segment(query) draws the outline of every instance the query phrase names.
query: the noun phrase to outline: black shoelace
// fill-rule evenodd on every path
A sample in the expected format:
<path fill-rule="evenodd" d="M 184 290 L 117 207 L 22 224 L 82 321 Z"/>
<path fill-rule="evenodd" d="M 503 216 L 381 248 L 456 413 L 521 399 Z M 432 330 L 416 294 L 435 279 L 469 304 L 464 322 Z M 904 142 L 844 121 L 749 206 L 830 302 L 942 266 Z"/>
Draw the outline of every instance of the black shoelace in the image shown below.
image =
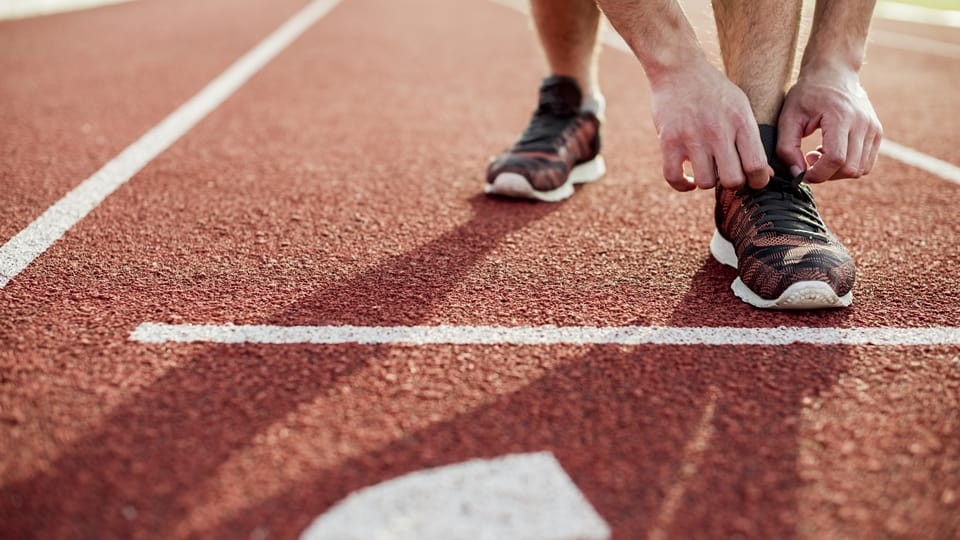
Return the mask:
<path fill-rule="evenodd" d="M 827 228 L 818 213 L 809 187 L 802 184 L 802 176 L 792 180 L 776 176 L 771 177 L 769 185 L 761 190 L 744 189 L 742 203 L 745 208 L 749 219 L 756 222 L 758 228 L 769 223 L 763 230 L 778 233 L 805 236 L 827 242 Z"/>

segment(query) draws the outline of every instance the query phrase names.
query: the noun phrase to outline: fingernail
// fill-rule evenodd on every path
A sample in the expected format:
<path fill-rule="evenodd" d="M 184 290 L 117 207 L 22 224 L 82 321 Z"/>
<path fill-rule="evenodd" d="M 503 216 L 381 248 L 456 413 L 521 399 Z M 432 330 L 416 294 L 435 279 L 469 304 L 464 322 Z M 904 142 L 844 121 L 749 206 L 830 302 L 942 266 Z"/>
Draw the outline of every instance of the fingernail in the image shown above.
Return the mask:
<path fill-rule="evenodd" d="M 789 170 L 790 170 L 791 175 L 795 178 L 799 176 L 803 171 L 800 167 L 796 165 L 792 165 Z"/>

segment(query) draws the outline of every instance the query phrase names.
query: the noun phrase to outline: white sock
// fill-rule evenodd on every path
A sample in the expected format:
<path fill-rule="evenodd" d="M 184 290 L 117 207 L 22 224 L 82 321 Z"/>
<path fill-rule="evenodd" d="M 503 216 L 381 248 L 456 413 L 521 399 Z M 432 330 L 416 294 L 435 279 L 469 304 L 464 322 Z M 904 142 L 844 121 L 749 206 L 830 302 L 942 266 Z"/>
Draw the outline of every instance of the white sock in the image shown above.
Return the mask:
<path fill-rule="evenodd" d="M 592 112 L 599 119 L 601 123 L 605 121 L 605 98 L 599 91 L 598 93 L 583 97 L 580 110 L 583 112 Z"/>

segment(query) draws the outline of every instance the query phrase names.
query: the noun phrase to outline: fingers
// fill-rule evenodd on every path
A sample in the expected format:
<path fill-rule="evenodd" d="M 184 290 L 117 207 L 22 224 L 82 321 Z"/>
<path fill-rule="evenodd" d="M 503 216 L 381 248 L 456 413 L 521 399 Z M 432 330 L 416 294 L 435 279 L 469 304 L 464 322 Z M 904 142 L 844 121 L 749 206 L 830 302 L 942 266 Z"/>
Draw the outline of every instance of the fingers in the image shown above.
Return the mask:
<path fill-rule="evenodd" d="M 821 183 L 834 177 L 847 162 L 847 156 L 849 137 L 849 126 L 836 124 L 824 118 L 821 129 L 823 135 L 822 154 L 816 162 L 806 173 L 804 180 L 809 183 Z"/>
<path fill-rule="evenodd" d="M 697 187 L 704 189 L 711 189 L 716 185 L 717 181 L 716 168 L 712 156 L 705 151 L 700 147 L 694 147 L 690 153 L 690 159 L 694 175 L 694 181 Z"/>
<path fill-rule="evenodd" d="M 663 174 L 665 179 L 672 188 L 678 191 L 683 192 L 690 191 L 696 188 L 696 184 L 692 180 L 684 174 L 683 165 L 685 158 L 684 152 L 672 147 L 664 147 L 663 152 Z"/>
<path fill-rule="evenodd" d="M 816 175 L 812 175 L 813 167 L 804 180 L 811 182 L 823 181 L 819 175 L 825 175 L 835 168 L 834 172 L 826 179 L 833 180 L 852 178 L 859 178 L 869 173 L 875 164 L 879 150 L 882 129 L 877 121 L 870 122 L 865 120 L 856 124 L 849 132 L 846 146 L 834 144 L 833 160 L 829 162 L 831 156 L 830 143 L 824 133 L 824 145 L 818 148 L 818 152 L 807 155 L 807 162 L 812 164 L 811 159 L 817 163 L 821 163 L 821 171 Z"/>
<path fill-rule="evenodd" d="M 746 182 L 755 189 L 763 188 L 774 173 L 767 163 L 758 134 L 752 137 L 746 136 L 751 130 L 744 130 L 744 136 L 738 138 L 736 144 L 718 145 L 713 152 L 709 152 L 702 146 L 695 144 L 690 145 L 689 150 L 683 151 L 672 145 L 666 145 L 663 150 L 663 176 L 670 186 L 679 191 L 689 191 L 697 188 L 704 189 L 712 189 L 718 184 L 731 189 L 739 188 Z M 692 178 L 684 174 L 683 163 L 689 159 L 693 172 Z"/>
<path fill-rule="evenodd" d="M 778 122 L 778 135 L 777 154 L 784 163 L 788 165 L 791 173 L 794 177 L 798 176 L 806 169 L 805 158 L 802 148 L 802 139 L 807 135 L 804 118 L 792 112 L 793 108 L 784 111 Z"/>
<path fill-rule="evenodd" d="M 742 166 L 740 157 L 734 144 L 728 144 L 718 147 L 715 151 L 714 157 L 719 178 L 718 180 L 719 184 L 728 189 L 736 189 L 743 185 L 746 179 Z"/>
<path fill-rule="evenodd" d="M 872 142 L 872 137 L 868 138 L 865 129 L 856 129 L 850 131 L 848 139 L 846 160 L 843 166 L 829 179 L 833 180 L 847 178 L 857 178 L 861 177 L 863 173 L 862 165 L 862 159 L 864 152 L 870 150 L 864 146 L 869 146 Z"/>
<path fill-rule="evenodd" d="M 762 142 L 759 135 L 759 131 L 751 127 L 742 129 L 738 132 L 736 140 L 736 148 L 739 155 L 739 161 L 743 172 L 746 176 L 748 185 L 755 190 L 765 187 L 773 173 L 772 168 L 768 165 Z"/>
<path fill-rule="evenodd" d="M 874 135 L 869 147 L 869 151 L 865 151 L 861 165 L 864 175 L 869 174 L 876 163 L 882 139 L 881 131 Z"/>
<path fill-rule="evenodd" d="M 882 137 L 882 127 L 875 117 L 868 123 L 868 130 L 864 140 L 860 164 L 861 175 L 867 175 L 875 165 Z"/>
<path fill-rule="evenodd" d="M 683 138 L 672 136 L 665 136 L 661 135 L 661 146 L 663 157 L 663 175 L 668 184 L 674 189 L 681 192 L 690 191 L 697 188 L 706 189 L 713 188 L 717 182 L 717 174 L 713 156 L 697 143 L 684 143 Z M 693 178 L 684 174 L 683 165 L 689 159 L 693 169 Z"/>

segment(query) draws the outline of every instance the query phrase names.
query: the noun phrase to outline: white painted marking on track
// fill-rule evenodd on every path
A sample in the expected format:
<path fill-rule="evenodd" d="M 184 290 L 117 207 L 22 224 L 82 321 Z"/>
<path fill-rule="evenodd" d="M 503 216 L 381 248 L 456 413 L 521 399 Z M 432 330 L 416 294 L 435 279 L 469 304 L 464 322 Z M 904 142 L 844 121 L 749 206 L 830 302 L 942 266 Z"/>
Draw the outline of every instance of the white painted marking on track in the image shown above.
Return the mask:
<path fill-rule="evenodd" d="M 960 183 L 960 168 L 952 164 L 903 145 L 886 140 L 881 143 L 880 153 L 950 181 Z M 899 33 L 884 31 L 871 31 L 871 37 L 879 44 L 889 47 L 930 53 L 953 58 L 960 58 L 960 46 Z M 601 41 L 608 46 L 626 53 L 632 54 L 630 47 L 616 31 L 605 23 L 601 29 Z M 522 13 L 528 13 L 526 5 L 516 0 L 489 0 Z"/>
<path fill-rule="evenodd" d="M 912 5 L 896 2 L 880 1 L 875 7 L 874 16 L 880 18 L 899 21 L 960 28 L 960 11 L 951 11 Z"/>
<path fill-rule="evenodd" d="M 879 152 L 882 154 L 950 181 L 960 184 L 960 167 L 910 148 L 888 140 L 882 140 Z"/>
<path fill-rule="evenodd" d="M 926 38 L 904 33 L 885 30 L 871 29 L 869 36 L 871 43 L 889 48 L 898 49 L 955 59 L 960 58 L 960 45 L 944 41 Z M 632 50 L 619 34 L 608 24 L 604 24 L 601 34 L 601 39 L 605 44 L 623 52 L 632 54 Z M 521 9 L 509 0 L 491 0 L 493 1 L 519 10 Z"/>
<path fill-rule="evenodd" d="M 0 247 L 0 289 L 4 286 L 106 198 L 215 109 L 310 27 L 338 4 L 341 0 L 314 0 L 294 15 L 185 103 L 57 202 L 23 230 Z"/>
<path fill-rule="evenodd" d="M 301 535 L 301 540 L 495 540 L 504 539 L 527 540 L 604 540 L 610 537 L 610 528 L 595 511 L 551 453 L 540 452 L 506 456 L 491 460 L 473 460 L 453 465 L 416 472 L 355 492 L 314 521 Z"/>
<path fill-rule="evenodd" d="M 871 43 L 885 47 L 905 50 L 952 59 L 960 59 L 960 45 L 898 32 L 883 30 L 871 30 L 869 38 Z"/>
<path fill-rule="evenodd" d="M 644 326 L 602 327 L 577 326 L 573 327 L 543 326 L 519 327 L 485 326 L 303 326 L 167 324 L 144 322 L 131 333 L 130 340 L 146 343 L 178 343 L 265 344 L 388 344 L 406 345 L 451 344 L 583 345 L 587 344 L 654 345 L 746 345 L 781 346 L 799 343 L 830 345 L 887 345 L 891 346 L 960 345 L 960 327 L 892 328 L 825 328 L 791 327 L 757 328 L 725 327 L 666 327 Z"/>
<path fill-rule="evenodd" d="M 0 20 L 7 19 L 15 19 L 46 15 L 67 11 L 73 11 L 126 2 L 131 0 L 0 0 Z"/>

